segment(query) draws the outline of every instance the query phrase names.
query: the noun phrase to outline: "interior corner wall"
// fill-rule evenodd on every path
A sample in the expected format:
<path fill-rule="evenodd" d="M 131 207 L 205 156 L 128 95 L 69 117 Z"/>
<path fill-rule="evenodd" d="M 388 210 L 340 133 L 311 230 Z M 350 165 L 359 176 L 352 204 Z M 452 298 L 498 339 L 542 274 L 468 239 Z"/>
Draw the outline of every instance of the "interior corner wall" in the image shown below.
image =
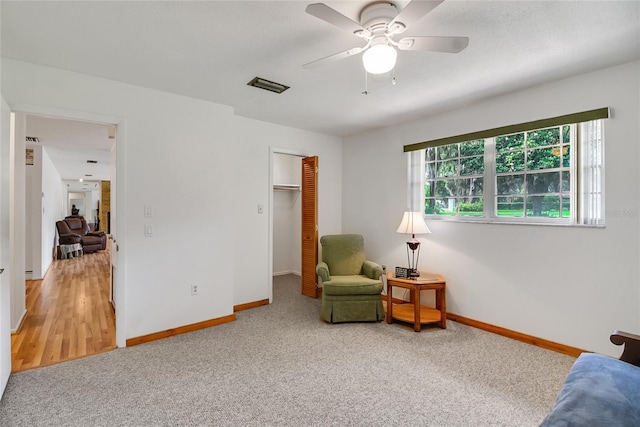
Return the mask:
<path fill-rule="evenodd" d="M 407 162 L 402 146 L 418 142 L 603 107 L 611 107 L 611 117 L 605 121 L 605 166 L 606 228 L 596 228 L 467 223 L 438 220 L 427 220 L 432 234 L 421 237 L 420 269 L 441 272 L 447 280 L 447 309 L 451 313 L 562 344 L 619 357 L 621 349 L 608 342 L 614 328 L 640 334 L 640 195 L 638 190 L 640 154 L 640 61 L 622 65 L 549 83 L 403 124 L 345 138 L 344 149 L 342 222 L 345 231 L 363 233 L 367 241 L 367 250 L 372 259 L 390 266 L 406 265 L 405 238 L 395 232 L 406 204 Z M 373 163 L 381 166 L 378 174 L 367 173 Z"/>

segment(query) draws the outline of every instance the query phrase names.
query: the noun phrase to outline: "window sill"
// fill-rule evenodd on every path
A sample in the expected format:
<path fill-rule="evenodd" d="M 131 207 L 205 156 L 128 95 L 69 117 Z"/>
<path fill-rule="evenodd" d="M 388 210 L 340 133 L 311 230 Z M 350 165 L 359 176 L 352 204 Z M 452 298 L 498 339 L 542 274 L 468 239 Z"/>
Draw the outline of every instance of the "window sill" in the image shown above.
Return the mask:
<path fill-rule="evenodd" d="M 471 223 L 480 224 L 503 225 L 537 226 L 565 227 L 578 228 L 593 228 L 602 229 L 606 228 L 606 224 L 591 225 L 589 224 L 577 224 L 541 221 L 539 222 L 534 222 L 510 219 L 494 219 L 465 217 L 439 217 L 429 215 L 425 216 L 425 221 L 439 221 L 456 223 Z"/>

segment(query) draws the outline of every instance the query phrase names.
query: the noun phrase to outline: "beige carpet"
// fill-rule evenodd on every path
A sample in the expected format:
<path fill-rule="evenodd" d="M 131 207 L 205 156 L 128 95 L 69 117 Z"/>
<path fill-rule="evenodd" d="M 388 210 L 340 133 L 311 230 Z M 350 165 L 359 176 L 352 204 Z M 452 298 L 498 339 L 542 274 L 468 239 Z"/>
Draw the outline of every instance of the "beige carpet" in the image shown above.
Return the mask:
<path fill-rule="evenodd" d="M 171 338 L 48 367 L 12 375 L 0 407 L 0 424 L 4 426 L 434 426 L 537 426 L 550 409 L 573 362 L 573 358 L 451 322 L 446 330 L 426 326 L 421 333 L 414 333 L 410 325 L 378 323 L 329 325 L 319 320 L 320 301 L 299 295 L 299 278 L 289 275 L 274 278 L 274 304 L 238 313 L 235 322 Z"/>

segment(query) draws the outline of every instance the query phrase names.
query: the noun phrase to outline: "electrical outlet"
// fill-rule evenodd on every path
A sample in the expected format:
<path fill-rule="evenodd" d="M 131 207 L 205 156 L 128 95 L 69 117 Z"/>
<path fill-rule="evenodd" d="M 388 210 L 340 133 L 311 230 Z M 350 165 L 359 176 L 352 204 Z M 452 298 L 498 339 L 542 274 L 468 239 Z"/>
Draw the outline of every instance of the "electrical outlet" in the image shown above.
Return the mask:
<path fill-rule="evenodd" d="M 198 285 L 194 285 L 196 284 L 192 285 L 191 286 L 191 294 L 192 296 L 200 294 L 199 293 Z"/>

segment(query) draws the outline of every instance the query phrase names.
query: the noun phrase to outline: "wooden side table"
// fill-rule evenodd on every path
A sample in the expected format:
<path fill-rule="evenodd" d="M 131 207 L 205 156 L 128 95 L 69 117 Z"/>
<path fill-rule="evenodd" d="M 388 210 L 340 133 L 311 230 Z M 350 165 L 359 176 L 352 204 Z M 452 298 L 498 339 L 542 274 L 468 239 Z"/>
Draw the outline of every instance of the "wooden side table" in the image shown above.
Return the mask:
<path fill-rule="evenodd" d="M 387 305 L 386 320 L 388 324 L 392 323 L 394 319 L 410 323 L 414 322 L 414 330 L 420 333 L 422 324 L 433 323 L 439 323 L 442 329 L 446 329 L 446 282 L 440 274 L 425 272 L 420 272 L 420 276 L 414 280 L 394 277 L 394 272 L 390 271 L 387 274 Z M 399 287 L 411 290 L 410 302 L 401 304 L 392 304 L 392 291 L 393 287 Z M 434 290 L 436 294 L 436 308 L 427 307 L 420 304 L 420 290 Z"/>

